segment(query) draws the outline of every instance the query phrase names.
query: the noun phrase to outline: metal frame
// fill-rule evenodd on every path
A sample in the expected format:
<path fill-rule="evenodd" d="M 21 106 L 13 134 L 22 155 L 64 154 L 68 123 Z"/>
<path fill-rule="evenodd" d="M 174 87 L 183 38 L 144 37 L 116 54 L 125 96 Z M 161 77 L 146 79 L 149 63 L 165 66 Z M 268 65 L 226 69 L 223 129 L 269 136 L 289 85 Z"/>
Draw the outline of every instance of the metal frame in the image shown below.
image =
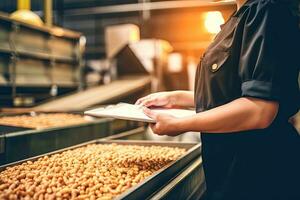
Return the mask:
<path fill-rule="evenodd" d="M 111 140 L 95 140 L 88 142 L 77 145 L 71 147 L 48 153 L 28 159 L 23 160 L 6 165 L 0 166 L 0 171 L 4 170 L 8 167 L 14 166 L 30 160 L 33 161 L 43 156 L 47 156 L 84 146 L 91 144 L 108 144 L 115 143 L 125 145 L 138 145 L 149 146 L 156 145 L 161 146 L 178 147 L 187 149 L 187 152 L 175 161 L 172 162 L 156 172 L 135 186 L 131 188 L 122 194 L 116 197 L 117 200 L 124 199 L 128 200 L 131 199 L 146 199 L 156 193 L 167 183 L 175 176 L 179 173 L 190 163 L 195 159 L 200 157 L 201 151 L 201 144 L 197 143 L 189 143 L 167 142 L 139 141 L 133 141 Z"/>
<path fill-rule="evenodd" d="M 41 84 L 37 86 L 45 90 L 49 87 L 52 87 L 56 85 L 59 87 L 72 90 L 77 88 L 79 90 L 83 89 L 82 76 L 82 66 L 83 68 L 82 56 L 79 51 L 79 42 L 81 35 L 83 34 L 63 29 L 59 34 L 52 29 L 44 27 L 40 27 L 13 20 L 6 16 L 0 14 L 1 28 L 2 30 L 7 32 L 8 37 L 4 44 L 0 45 L 0 53 L 7 56 L 9 68 L 9 76 L 7 79 L 5 84 L 1 84 L 0 87 L 9 87 L 11 91 L 10 93 L 11 103 L 12 104 L 15 97 L 18 96 L 18 88 L 23 87 L 29 88 L 33 87 L 29 84 L 25 86 L 16 83 L 16 65 L 22 63 L 23 58 L 35 61 L 48 63 L 51 69 L 47 74 L 52 80 L 46 83 L 41 82 Z M 54 82 L 52 72 L 53 65 L 57 65 L 59 66 L 63 63 L 68 65 L 73 74 L 73 80 L 65 84 L 58 81 Z M 44 50 L 40 50 L 40 46 L 36 46 L 34 50 L 28 47 L 27 43 L 17 42 L 20 38 L 20 31 L 25 31 L 22 33 L 32 33 L 36 36 L 38 36 L 40 41 L 42 37 L 45 44 Z M 68 44 L 67 56 L 62 53 L 58 54 L 53 50 L 54 46 L 50 46 L 52 41 L 54 41 L 53 45 L 61 44 L 61 41 Z M 34 36 L 28 39 L 35 40 Z"/>
<path fill-rule="evenodd" d="M 30 128 L 7 126 L 0 125 L 0 165 L 13 162 L 19 160 L 55 150 L 67 147 L 84 142 L 100 138 L 106 137 L 114 133 L 113 132 L 112 127 L 115 120 L 107 118 L 103 118 L 92 121 L 87 121 L 86 123 L 57 127 L 43 129 L 39 130 Z M 13 116 L 14 114 L 9 115 Z"/>
<path fill-rule="evenodd" d="M 165 200 L 174 199 L 182 199 L 193 200 L 197 199 L 198 200 L 202 199 L 206 189 L 205 179 L 203 167 L 202 159 L 200 156 L 189 164 L 177 175 L 174 174 L 174 179 L 171 180 L 163 186 L 155 193 L 150 197 L 146 199 L 152 200 L 165 199 Z M 136 129 L 124 132 L 101 139 L 102 140 L 149 140 L 144 135 L 145 130 L 146 132 L 146 127 L 141 127 Z M 151 140 L 149 141 L 158 141 L 156 140 Z"/>
<path fill-rule="evenodd" d="M 204 192 L 205 194 L 206 187 L 203 167 L 202 158 L 200 157 L 196 159 L 190 164 L 177 176 L 172 180 L 164 187 L 160 189 L 160 191 L 149 198 L 150 200 L 167 199 L 183 199 L 192 200 L 199 199 L 199 197 L 203 197 Z"/>
<path fill-rule="evenodd" d="M 184 8 L 203 7 L 213 7 L 228 6 L 232 6 L 236 5 L 234 0 L 227 0 L 223 1 L 215 2 L 211 0 L 204 0 L 200 1 L 192 0 L 180 0 L 178 1 L 174 0 L 172 1 L 147 2 L 119 5 L 107 6 L 104 6 L 91 8 L 73 9 L 65 10 L 64 13 L 65 16 L 74 16 L 87 15 L 106 14 L 117 13 L 132 12 L 157 10 L 172 9 Z"/>

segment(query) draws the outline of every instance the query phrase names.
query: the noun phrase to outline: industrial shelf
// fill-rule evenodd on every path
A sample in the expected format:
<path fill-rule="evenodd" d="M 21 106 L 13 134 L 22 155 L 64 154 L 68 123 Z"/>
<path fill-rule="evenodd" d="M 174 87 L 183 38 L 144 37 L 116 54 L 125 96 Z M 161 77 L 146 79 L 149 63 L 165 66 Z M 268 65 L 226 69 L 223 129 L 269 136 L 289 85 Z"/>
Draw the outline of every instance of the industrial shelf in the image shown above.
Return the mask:
<path fill-rule="evenodd" d="M 55 29 L 46 27 L 37 26 L 30 24 L 25 23 L 17 20 L 11 20 L 9 16 L 5 15 L 0 13 L 0 20 L 7 25 L 13 26 L 17 27 L 18 26 L 24 27 L 35 31 L 38 31 L 45 34 L 49 36 L 53 36 L 65 38 L 69 39 L 73 39 L 77 40 L 82 34 L 78 32 L 70 31 L 72 30 L 62 29 L 58 32 Z"/>
<path fill-rule="evenodd" d="M 49 53 L 41 52 L 34 52 L 22 50 L 17 50 L 15 51 L 8 48 L 2 47 L 0 45 L 0 53 L 2 53 L 14 55 L 22 57 L 26 57 L 38 59 L 52 61 L 59 62 L 63 62 L 74 63 L 79 62 L 73 58 L 67 56 L 63 56 L 53 55 Z"/>
<path fill-rule="evenodd" d="M 60 91 L 55 91 L 58 89 L 53 89 L 54 96 L 60 92 L 65 90 L 74 91 L 82 87 L 82 53 L 80 49 L 80 43 L 81 33 L 68 30 L 57 27 L 49 28 L 36 26 L 10 19 L 9 17 L 0 14 L 0 72 L 0 88 L 1 92 L 11 96 L 8 102 L 0 102 L 0 105 L 5 104 L 13 105 L 13 99 L 22 95 L 31 97 L 37 99 L 36 94 L 41 95 L 48 95 L 52 86 L 56 86 Z M 28 89 L 35 89 L 36 92 L 29 92 Z"/>

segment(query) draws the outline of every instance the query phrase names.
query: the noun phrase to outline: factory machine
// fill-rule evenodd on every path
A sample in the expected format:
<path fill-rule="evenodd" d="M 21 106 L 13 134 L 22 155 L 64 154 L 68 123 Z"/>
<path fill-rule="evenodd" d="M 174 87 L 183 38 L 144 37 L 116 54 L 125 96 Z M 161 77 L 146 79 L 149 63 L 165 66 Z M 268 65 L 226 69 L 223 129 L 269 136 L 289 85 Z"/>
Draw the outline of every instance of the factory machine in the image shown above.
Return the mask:
<path fill-rule="evenodd" d="M 143 123 L 105 118 L 99 119 L 83 116 L 83 111 L 99 105 L 115 103 L 121 101 L 132 102 L 141 96 L 150 92 L 164 90 L 163 75 L 167 60 L 167 56 L 172 50 L 172 46 L 166 41 L 154 39 L 148 40 L 140 40 L 138 34 L 137 27 L 130 25 L 107 27 L 107 60 L 109 79 L 103 79 L 102 84 L 87 88 L 87 80 L 83 68 L 84 64 L 82 58 L 84 42 L 84 38 L 80 33 L 59 28 L 31 25 L 11 18 L 5 15 L 0 15 L 0 107 L 17 107 L 2 110 L 0 117 L 0 181 L 0 199 L 18 198 L 22 196 L 32 198 L 60 198 L 69 199 L 77 197 L 83 199 L 92 199 L 98 197 L 105 199 L 197 199 L 202 196 L 205 191 L 205 185 L 201 154 L 201 144 L 198 139 L 192 140 L 186 140 L 181 137 L 167 138 L 155 137 Z M 38 165 L 42 162 L 48 166 L 56 166 L 53 175 L 48 174 L 47 179 L 52 180 L 56 186 L 51 187 L 43 186 L 32 188 L 27 195 L 20 186 L 5 184 L 6 176 L 19 183 L 35 181 L 35 175 L 22 171 L 22 166 L 27 166 L 26 170 Z M 79 168 L 83 170 L 80 177 L 85 178 L 68 188 L 68 179 L 57 181 L 54 177 L 61 173 L 67 173 L 62 167 L 66 164 L 57 162 L 66 160 L 69 164 L 80 162 Z M 127 158 L 124 160 L 111 157 L 117 154 Z M 99 167 L 85 168 L 96 163 Z M 93 186 L 84 182 L 93 180 Z M 108 171 L 102 173 L 100 165 Z M 106 169 L 107 165 L 116 167 L 109 167 L 118 170 Z M 52 160 L 53 164 L 47 164 L 48 160 Z M 97 151 L 97 155 L 89 154 Z M 164 150 L 168 153 L 158 153 Z M 134 154 L 128 150 L 133 149 Z M 161 164 L 156 166 L 153 162 Z M 117 178 L 118 182 L 112 184 Z M 132 156 L 136 160 L 130 160 Z"/>
<path fill-rule="evenodd" d="M 0 15 L 0 97 L 0 107 L 25 107 L 32 106 L 41 102 L 66 93 L 78 90 L 82 87 L 81 75 L 82 59 L 82 54 L 80 51 L 80 39 L 82 36 L 80 33 L 60 28 L 50 28 L 31 25 L 20 21 L 14 20 L 4 15 Z"/>
<path fill-rule="evenodd" d="M 150 77 L 144 70 L 142 74 L 120 76 L 106 84 L 97 85 L 90 88 L 86 88 L 83 71 L 84 64 L 83 57 L 85 38 L 81 33 L 53 26 L 49 27 L 35 19 L 33 24 L 5 14 L 0 14 L 0 106 L 1 110 L 0 119 L 0 164 L 4 164 L 64 148 L 138 127 L 144 124 L 122 120 L 102 119 L 86 119 L 83 113 L 88 107 L 116 102 L 121 100 L 128 101 L 128 94 L 144 93 L 150 86 Z M 75 122 L 70 124 L 66 122 L 60 125 L 59 120 L 63 122 L 68 119 Z M 26 10 L 27 14 L 31 15 L 30 11 Z M 41 127 L 44 123 L 49 125 Z"/>
<path fill-rule="evenodd" d="M 200 133 L 187 133 L 176 137 L 158 136 L 152 133 L 144 123 L 106 118 L 97 119 L 83 115 L 83 111 L 102 105 L 113 104 L 121 101 L 133 103 L 137 98 L 151 92 L 165 90 L 164 75 L 167 65 L 168 57 L 173 48 L 167 41 L 156 39 L 140 39 L 138 26 L 131 24 L 108 26 L 105 31 L 105 40 L 107 57 L 101 61 L 83 62 L 84 36 L 80 33 L 59 28 L 28 24 L 0 14 L 0 106 L 3 111 L 0 115 L 0 199 L 120 199 L 153 199 L 182 199 L 199 200 L 203 198 L 206 188 L 201 155 Z M 193 4 L 197 4 L 210 9 L 215 8 L 220 5 L 234 7 L 233 1 L 212 2 L 208 1 L 188 2 Z M 216 21 L 221 14 L 217 13 L 210 21 Z M 173 55 L 174 60 L 177 61 L 178 55 Z"/>

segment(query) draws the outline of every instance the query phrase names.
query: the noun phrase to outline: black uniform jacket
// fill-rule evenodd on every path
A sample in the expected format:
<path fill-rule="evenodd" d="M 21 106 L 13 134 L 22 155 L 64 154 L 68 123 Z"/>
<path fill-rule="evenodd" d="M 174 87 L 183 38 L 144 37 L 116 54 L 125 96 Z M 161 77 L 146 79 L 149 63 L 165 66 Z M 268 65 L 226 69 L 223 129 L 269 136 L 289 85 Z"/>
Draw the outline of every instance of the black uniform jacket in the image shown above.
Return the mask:
<path fill-rule="evenodd" d="M 261 130 L 254 130 L 235 133 L 214 134 L 208 133 L 201 133 L 203 148 L 203 157 L 208 197 L 215 200 L 220 199 L 228 200 L 239 199 L 243 200 L 272 199 L 300 199 L 300 179 L 299 175 L 300 149 L 299 136 L 297 132 L 289 122 L 289 118 L 298 111 L 300 101 L 299 94 L 298 77 L 300 62 L 300 38 L 297 18 L 293 15 L 286 3 L 273 0 L 249 0 L 222 26 L 222 30 L 215 38 L 202 57 L 196 73 L 195 102 L 198 113 L 225 104 L 242 97 L 251 97 L 279 102 L 279 111 L 274 121 L 268 128 Z M 221 120 L 214 123 L 222 123 Z"/>

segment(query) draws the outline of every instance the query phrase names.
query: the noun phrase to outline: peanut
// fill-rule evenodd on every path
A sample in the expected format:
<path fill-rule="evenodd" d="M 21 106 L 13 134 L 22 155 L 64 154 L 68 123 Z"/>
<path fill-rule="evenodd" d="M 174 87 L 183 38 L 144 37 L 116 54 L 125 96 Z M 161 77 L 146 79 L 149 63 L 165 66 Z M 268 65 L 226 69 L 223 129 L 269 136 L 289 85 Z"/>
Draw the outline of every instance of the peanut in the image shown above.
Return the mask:
<path fill-rule="evenodd" d="M 93 144 L 49 156 L 42 157 L 34 162 L 30 161 L 8 168 L 0 173 L 0 199 L 34 199 L 38 200 L 47 199 L 111 199 L 124 192 L 131 187 L 136 185 L 155 172 L 181 156 L 185 151 L 185 149 L 155 146 L 120 145 L 114 144 Z"/>
<path fill-rule="evenodd" d="M 86 122 L 86 120 L 82 116 L 77 114 L 61 113 L 43 113 L 35 116 L 25 115 L 9 116 L 1 117 L 0 120 L 0 124 L 3 125 L 19 126 L 20 127 L 39 129 L 43 129 L 52 127 L 56 127 L 69 125 L 78 124 Z"/>

